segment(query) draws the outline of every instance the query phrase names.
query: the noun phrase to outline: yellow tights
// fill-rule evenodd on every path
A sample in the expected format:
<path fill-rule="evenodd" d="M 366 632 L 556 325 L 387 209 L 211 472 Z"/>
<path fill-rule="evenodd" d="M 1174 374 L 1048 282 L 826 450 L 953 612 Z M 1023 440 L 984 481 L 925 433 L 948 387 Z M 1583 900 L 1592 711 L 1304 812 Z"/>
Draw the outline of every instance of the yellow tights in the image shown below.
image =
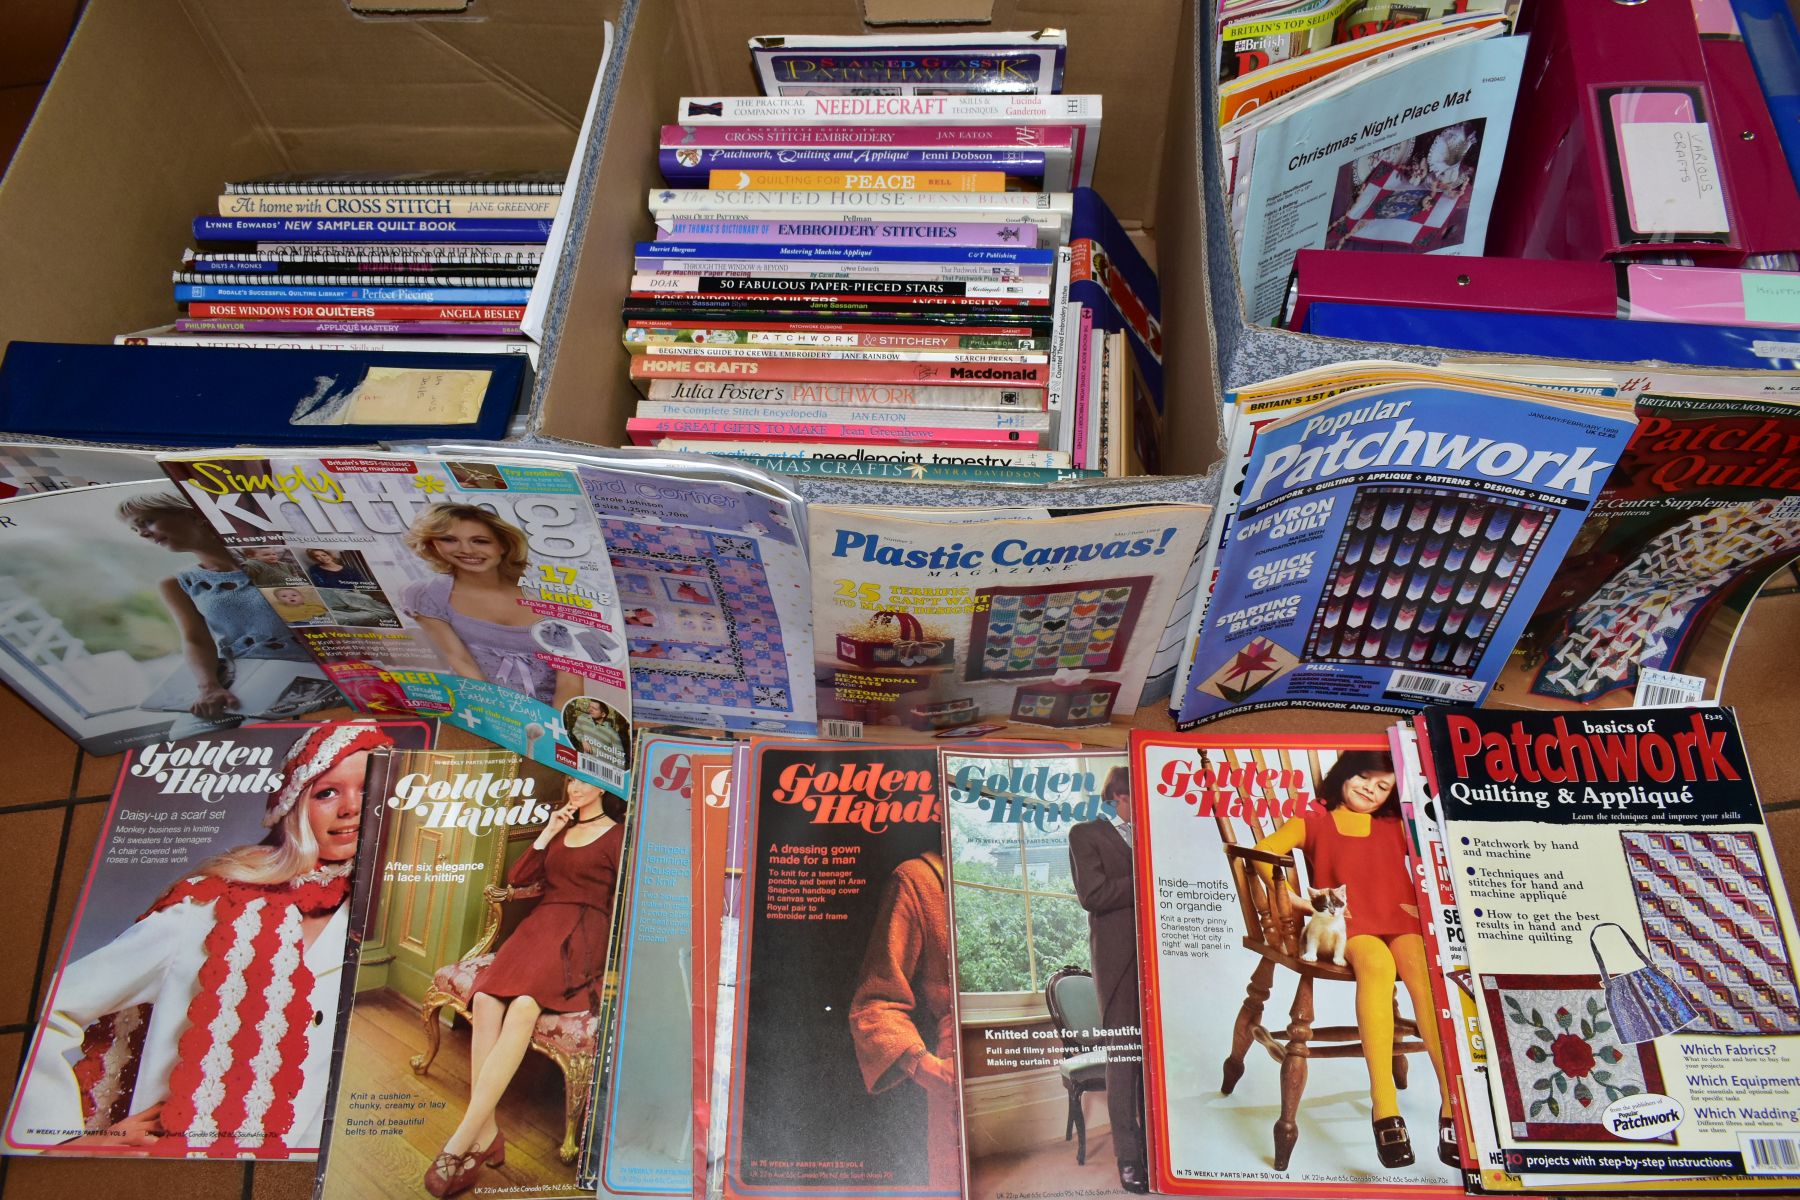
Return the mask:
<path fill-rule="evenodd" d="M 1374 1119 L 1399 1115 L 1393 1067 L 1394 1023 L 1394 987 L 1397 979 L 1406 987 L 1420 1034 L 1438 1081 L 1440 1098 L 1440 1116 L 1450 1116 L 1449 1091 L 1435 1009 L 1427 978 L 1428 965 L 1421 935 L 1404 934 L 1386 938 L 1362 934 L 1349 939 L 1345 952 L 1346 961 L 1355 976 L 1357 1024 L 1368 1071 Z"/>

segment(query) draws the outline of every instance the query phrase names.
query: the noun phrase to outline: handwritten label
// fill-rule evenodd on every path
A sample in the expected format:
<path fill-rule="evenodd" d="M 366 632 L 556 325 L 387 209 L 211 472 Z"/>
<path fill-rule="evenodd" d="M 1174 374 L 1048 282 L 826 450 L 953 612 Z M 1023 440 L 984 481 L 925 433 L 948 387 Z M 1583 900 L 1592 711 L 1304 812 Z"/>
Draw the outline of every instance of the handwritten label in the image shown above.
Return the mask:
<path fill-rule="evenodd" d="M 1715 150 L 1708 126 L 1703 122 L 1632 122 L 1619 126 L 1619 139 L 1632 227 L 1639 234 L 1728 233 L 1729 227 Z"/>
<path fill-rule="evenodd" d="M 423 370 L 406 368 L 372 367 L 348 404 L 346 423 L 393 425 L 428 424 L 472 424 L 477 420 L 492 374 L 485 370 Z"/>

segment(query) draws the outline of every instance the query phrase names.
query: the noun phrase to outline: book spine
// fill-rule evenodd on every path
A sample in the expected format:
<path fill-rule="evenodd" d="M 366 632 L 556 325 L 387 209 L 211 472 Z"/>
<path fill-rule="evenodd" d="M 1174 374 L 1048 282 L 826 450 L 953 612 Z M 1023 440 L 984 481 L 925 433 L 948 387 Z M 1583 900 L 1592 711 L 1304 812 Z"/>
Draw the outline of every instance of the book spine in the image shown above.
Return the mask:
<path fill-rule="evenodd" d="M 627 322 L 656 321 L 689 325 L 701 319 L 723 327 L 766 322 L 790 322 L 808 329 L 824 322 L 889 327 L 925 324 L 989 332 L 995 325 L 1021 326 L 1047 335 L 1051 324 L 1049 310 L 973 302 L 932 305 L 859 301 L 836 301 L 815 297 L 803 299 L 747 299 L 680 296 L 666 299 L 629 298 L 620 311 Z"/>
<path fill-rule="evenodd" d="M 633 321 L 628 324 L 623 340 L 631 353 L 643 353 L 653 346 L 791 347 L 796 348 L 1048 354 L 1050 339 L 1031 335 L 1028 329 L 951 331 L 925 326 L 856 327 L 847 325 L 806 327 L 771 323 L 741 323 L 729 326 Z"/>
<path fill-rule="evenodd" d="M 664 178 L 673 184 L 706 185 L 712 171 L 766 171 L 789 170 L 857 171 L 886 170 L 910 171 L 955 169 L 998 172 L 1007 176 L 1041 179 L 1045 171 L 1045 153 L 1041 150 L 993 149 L 898 149 L 845 147 L 795 148 L 749 147 L 703 149 L 665 145 L 659 151 L 659 165 Z"/>
<path fill-rule="evenodd" d="M 735 188 L 729 189 L 670 189 L 650 193 L 647 201 L 654 216 L 707 216 L 722 212 L 818 212 L 822 220 L 855 219 L 873 214 L 897 212 L 963 212 L 978 220 L 994 220 L 1001 214 L 1032 214 L 1057 217 L 1065 223 L 1072 212 L 1071 192 L 1019 192 L 854 190 L 842 188 L 806 188 L 784 189 Z M 849 219 L 824 215 L 836 211 L 851 213 Z"/>
<path fill-rule="evenodd" d="M 791 247 L 814 244 L 837 247 L 846 244 L 887 246 L 936 245 L 983 245 L 1037 247 L 1039 227 L 1024 221 L 871 222 L 865 219 L 853 221 L 760 221 L 678 220 L 657 225 L 656 241 L 767 243 Z"/>
<path fill-rule="evenodd" d="M 1093 449 L 1090 443 L 1091 408 L 1096 400 L 1091 394 L 1091 369 L 1093 314 L 1091 309 L 1084 305 L 1080 309 L 1078 332 L 1072 345 L 1074 398 L 1071 420 L 1073 431 L 1072 462 L 1083 469 L 1093 468 Z"/>
<path fill-rule="evenodd" d="M 1006 191 L 1006 175 L 999 171 L 856 171 L 788 170 L 762 171 L 715 169 L 707 177 L 707 187 L 724 190 L 795 190 L 874 191 L 953 194 L 998 193 Z"/>
<path fill-rule="evenodd" d="M 191 303 L 187 315 L 196 318 L 347 320 L 465 322 L 507 322 L 516 326 L 524 312 L 524 305 L 359 304 L 283 303 L 246 303 L 205 301 Z"/>
<path fill-rule="evenodd" d="M 801 422 L 886 429 L 903 428 L 924 420 L 939 429 L 1046 432 L 1048 420 L 1041 411 L 988 409 L 921 410 L 890 407 L 867 408 L 642 400 L 634 414 L 641 419 L 690 421 L 763 422 L 786 424 Z"/>
<path fill-rule="evenodd" d="M 335 258 L 243 257 L 207 254 L 183 258 L 185 270 L 208 275 L 249 274 L 260 276 L 284 276 L 333 275 L 361 282 L 374 282 L 370 276 L 397 277 L 407 282 L 426 277 L 436 277 L 455 272 L 473 270 L 482 274 L 472 277 L 502 280 L 500 285 L 530 283 L 537 273 L 538 263 L 470 262 L 408 262 L 401 259 L 356 261 Z"/>
<path fill-rule="evenodd" d="M 724 378 L 803 382 L 913 383 L 940 386 L 1018 386 L 1042 389 L 1046 384 L 1049 370 L 1043 363 L 1016 363 L 971 365 L 916 362 L 864 362 L 816 359 L 749 358 L 703 359 L 633 356 L 630 365 L 630 377 L 636 380 L 663 379 L 715 379 Z"/>
<path fill-rule="evenodd" d="M 806 442 L 746 441 L 724 445 L 712 440 L 674 436 L 658 439 L 654 444 L 657 449 L 722 455 L 751 454 L 775 458 L 799 458 L 864 462 L 892 462 L 907 466 L 1011 466 L 1044 469 L 1069 469 L 1069 456 L 1064 452 L 1031 448 L 983 447 L 978 449 L 949 447 L 918 447 L 870 450 L 864 447 L 848 450 L 841 446 L 815 440 Z"/>
<path fill-rule="evenodd" d="M 886 265 L 1049 267 L 1056 263 L 1056 250 L 1009 246 L 1003 247 L 920 245 L 893 246 L 828 244 L 818 245 L 775 243 L 670 240 L 637 243 L 633 251 L 638 259 L 653 258 L 673 260 L 738 260 L 813 263 L 828 266 L 847 261 Z"/>
<path fill-rule="evenodd" d="M 996 96 L 965 94 L 944 96 L 860 96 L 680 98 L 678 116 L 682 125 L 725 125 L 824 124 L 852 120 L 871 125 L 939 123 L 997 125 L 1022 118 L 1032 124 L 1060 125 L 1101 120 L 1101 98 L 1096 95 L 1063 94 L 1053 95 L 1016 94 Z"/>
<path fill-rule="evenodd" d="M 640 274 L 708 275 L 726 277 L 760 276 L 765 278 L 834 280 L 839 279 L 862 279 L 908 281 L 949 281 L 983 283 L 1028 283 L 1049 280 L 1049 268 L 1035 265 L 878 262 L 855 260 L 801 260 L 660 258 L 649 256 L 634 259 L 634 270 Z"/>
<path fill-rule="evenodd" d="M 436 242 L 408 242 L 400 249 L 373 242 L 287 241 L 257 241 L 250 244 L 256 255 L 307 261 L 340 257 L 361 261 L 451 262 L 510 263 L 540 264 L 544 253 L 542 247 L 528 244 L 499 244 Z M 209 252 L 211 257 L 230 258 L 231 252 Z"/>
<path fill-rule="evenodd" d="M 788 359 L 810 362 L 859 362 L 995 364 L 1006 365 L 1049 362 L 1047 355 L 985 353 L 976 351 L 871 350 L 835 347 L 726 346 L 709 343 L 704 345 L 681 344 L 661 344 L 636 347 L 638 352 L 657 358 L 722 359 Z"/>
<path fill-rule="evenodd" d="M 983 485 L 1010 484 L 1037 486 L 1097 477 L 1099 472 L 1070 469 L 994 465 L 904 464 L 888 460 L 894 456 L 857 459 L 846 456 L 779 456 L 744 452 L 732 447 L 710 452 L 766 471 L 816 478 L 859 478 L 893 480 L 914 483 L 971 484 Z"/>
<path fill-rule="evenodd" d="M 846 383 L 800 381 L 747 383 L 733 380 L 655 380 L 643 389 L 650 401 L 700 401 L 718 403 L 786 404 L 866 408 L 1042 410 L 1043 392 L 1027 388 L 940 387 L 925 385 Z"/>
<path fill-rule="evenodd" d="M 716 275 L 666 273 L 632 275 L 630 284 L 633 294 L 684 296 L 711 293 L 723 296 L 823 297 L 835 299 L 942 300 L 1017 304 L 1048 303 L 1049 282 L 1024 281 L 1009 283 L 987 281 L 835 279 L 814 280 L 803 277 Z"/>
<path fill-rule="evenodd" d="M 393 196 L 353 195 L 338 193 L 263 195 L 224 194 L 217 198 L 220 217 L 306 217 L 505 218 L 554 219 L 560 204 L 560 196 L 482 196 L 449 194 Z"/>
<path fill-rule="evenodd" d="M 174 299 L 179 303 L 201 301 L 403 304 L 523 305 L 530 295 L 528 288 L 447 288 L 225 286 L 205 284 L 176 284 Z"/>
<path fill-rule="evenodd" d="M 545 220 L 470 218 L 269 218 L 200 216 L 194 220 L 193 237 L 203 241 L 261 241 L 265 240 L 355 242 L 395 242 L 400 241 L 542 243 L 549 237 L 551 221 Z"/>
<path fill-rule="evenodd" d="M 976 448 L 990 445 L 1035 448 L 1040 441 L 1037 431 L 967 429 L 946 427 L 842 423 L 706 420 L 682 420 L 632 417 L 625 424 L 633 444 L 649 445 L 666 436 L 707 441 L 775 440 L 790 439 L 830 444 L 929 444 L 953 447 Z"/>
<path fill-rule="evenodd" d="M 528 288 L 530 280 L 515 276 L 408 274 L 310 274 L 294 272 L 241 272 L 212 270 L 208 271 L 176 271 L 172 277 L 174 283 L 216 286 L 299 287 L 316 288 L 398 287 L 435 289 L 476 288 Z"/>
<path fill-rule="evenodd" d="M 962 147 L 1001 149 L 1069 149 L 1074 139 L 1069 127 L 1050 125 L 930 125 L 852 126 L 823 122 L 809 125 L 765 126 L 664 125 L 661 130 L 661 147 L 737 148 L 810 146 L 903 149 Z"/>
<path fill-rule="evenodd" d="M 529 355 L 536 350 L 535 344 L 523 339 L 480 339 L 400 337 L 326 337 L 234 332 L 199 332 L 182 330 L 166 334 L 124 334 L 115 336 L 114 343 L 121 345 L 160 345 L 247 349 L 301 349 L 370 352 L 516 353 Z"/>
<path fill-rule="evenodd" d="M 379 178 L 372 175 L 351 175 L 336 177 L 325 174 L 306 176 L 289 175 L 270 179 L 226 182 L 223 193 L 231 195 L 296 194 L 397 195 L 430 194 L 467 195 L 559 195 L 565 190 L 565 180 L 543 173 L 530 177 L 454 177 L 446 173 L 425 173 L 409 178 Z"/>
<path fill-rule="evenodd" d="M 419 339 L 437 336 L 512 338 L 520 336 L 518 324 L 447 321 L 362 321 L 324 320 L 179 318 L 173 323 L 177 332 L 265 334 L 324 334 L 387 335 L 398 338 Z"/>

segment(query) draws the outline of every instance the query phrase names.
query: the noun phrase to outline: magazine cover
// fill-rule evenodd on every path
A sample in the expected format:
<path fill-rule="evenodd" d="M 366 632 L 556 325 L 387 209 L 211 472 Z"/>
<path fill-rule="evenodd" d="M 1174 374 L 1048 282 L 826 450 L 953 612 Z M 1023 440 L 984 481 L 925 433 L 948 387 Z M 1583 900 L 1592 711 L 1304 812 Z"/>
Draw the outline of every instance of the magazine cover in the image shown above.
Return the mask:
<path fill-rule="evenodd" d="M 724 818 L 724 874 L 718 897 L 720 915 L 716 943 L 709 937 L 695 944 L 716 947 L 716 988 L 708 993 L 712 1001 L 712 1026 L 706 1026 L 703 1013 L 696 1012 L 695 1037 L 697 1047 L 704 1041 L 706 1088 L 695 1097 L 697 1123 L 704 1109 L 706 1135 L 704 1152 L 696 1154 L 696 1195 L 718 1200 L 725 1187 L 726 1149 L 737 1030 L 737 992 L 751 804 L 749 800 L 750 746 L 741 742 L 733 746 L 731 762 L 722 779 L 715 768 L 706 790 L 724 789 L 729 797 Z M 717 817 L 705 822 L 709 848 L 716 845 Z"/>
<path fill-rule="evenodd" d="M 719 790 L 720 768 L 729 768 L 730 747 L 720 742 L 651 736 L 640 740 L 627 894 L 619 920 L 619 991 L 611 1033 L 611 1047 L 599 1089 L 600 1108 L 587 1154 L 601 1197 L 692 1196 L 694 1179 L 693 1007 L 706 981 L 697 970 L 699 955 L 690 918 L 705 907 L 696 894 L 698 846 L 693 841 L 697 810 L 726 810 Z M 723 864 L 715 861 L 721 888 Z"/>
<path fill-rule="evenodd" d="M 104 755 L 132 746 L 233 728 L 244 721 L 289 719 L 344 702 L 337 689 L 250 579 L 251 559 L 235 551 L 164 478 L 64 488 L 0 498 L 0 678 L 90 753 Z"/>
<path fill-rule="evenodd" d="M 1690 707 L 1561 714 L 1429 709 L 1425 717 L 1433 766 L 1445 807 L 1446 842 L 1463 912 L 1489 1065 L 1490 1090 L 1507 1165 L 1530 1187 L 1546 1176 L 1561 1188 L 1575 1176 L 1594 1184 L 1660 1177 L 1699 1178 L 1705 1187 L 1794 1187 L 1800 1180 L 1795 1104 L 1800 1098 L 1800 993 L 1795 978 L 1796 924 L 1731 709 Z"/>
<path fill-rule="evenodd" d="M 1125 754 L 1067 754 L 943 750 L 940 767 L 946 796 L 947 863 L 958 1026 L 964 1037 L 960 1071 L 969 1200 L 1114 1196 L 1144 1192 L 1148 1183 L 1143 1114 L 1143 1046 L 1140 1017 L 1128 768 Z"/>
<path fill-rule="evenodd" d="M 694 965 L 694 989 L 690 1012 L 693 1139 L 692 1193 L 696 1198 L 708 1195 L 708 1163 L 716 1159 L 711 1150 L 715 1050 L 718 1028 L 720 984 L 731 972 L 722 967 L 728 897 L 741 873 L 741 866 L 733 873 L 731 854 L 732 838 L 741 812 L 736 761 L 744 749 L 741 744 L 718 756 L 702 755 L 695 767 L 698 803 L 691 805 L 692 897 L 689 926 Z"/>
<path fill-rule="evenodd" d="M 1257 129 L 1252 160 L 1238 165 L 1246 193 L 1237 261 L 1248 319 L 1267 325 L 1279 322 L 1295 250 L 1313 248 L 1480 255 L 1507 142 L 1526 43 L 1518 36 L 1448 45 L 1343 89 L 1328 101 L 1304 105 Z"/>
<path fill-rule="evenodd" d="M 1449 1090 L 1392 758 L 1384 735 L 1202 737 L 1140 733 L 1132 735 L 1132 811 L 1142 983 L 1151 1187 L 1172 1194 L 1311 1196 L 1464 1195 Z M 1235 1014 L 1217 999 L 1241 987 Z M 1194 1020 L 1198 1003 L 1211 1019 Z"/>
<path fill-rule="evenodd" d="M 153 452 L 126 448 L 98 447 L 49 442 L 0 441 L 0 500 L 19 494 L 111 483 L 120 483 L 156 478 L 160 472 Z"/>
<path fill-rule="evenodd" d="M 622 622 L 603 535 L 572 471 L 536 463 L 363 454 L 323 457 L 227 452 L 166 455 L 163 467 L 236 552 L 268 561 L 257 586 L 359 711 L 431 713 L 525 757 L 587 779 L 623 798 L 628 784 L 631 705 Z"/>
<path fill-rule="evenodd" d="M 1069 513 L 972 525 L 893 517 L 874 509 L 813 505 L 810 512 L 819 711 L 827 733 L 854 737 L 870 726 L 902 741 L 985 736 L 1062 739 L 1075 729 L 1084 742 L 1122 744 L 1159 641 L 1196 552 L 1209 509 L 1199 505 L 1170 504 Z"/>
<path fill-rule="evenodd" d="M 320 1189 L 333 1199 L 467 1191 L 491 1197 L 579 1197 L 593 1194 L 577 1183 L 575 1161 L 586 1129 L 591 1083 L 601 1049 L 599 1014 L 624 844 L 625 802 L 604 790 L 503 749 L 379 752 L 370 766 L 363 885 L 358 891 L 356 971 Z"/>
<path fill-rule="evenodd" d="M 935 748 L 767 740 L 754 745 L 737 1007 L 724 1193 L 728 1197 L 802 1198 L 893 1197 L 953 1199 L 961 1195 L 960 1112 L 944 874 L 941 794 Z"/>
<path fill-rule="evenodd" d="M 1676 701 L 1716 700 L 1732 642 L 1749 604 L 1762 584 L 1800 553 L 1800 406 L 1789 403 L 1647 395 L 1637 399 L 1638 427 L 1569 550 L 1564 566 L 1538 604 L 1493 694 L 1497 703 L 1536 709 L 1596 709 Z M 1683 689 L 1673 695 L 1654 690 L 1658 681 Z M 1645 683 L 1654 689 L 1640 701 L 1633 699 Z"/>
<path fill-rule="evenodd" d="M 261 724 L 146 745 L 127 755 L 24 1064 L 4 1133 L 5 1153 L 85 1156 L 310 1159 L 318 1155 L 345 972 L 350 890 L 362 831 L 364 782 L 371 753 L 393 745 L 415 750 L 430 745 L 433 728 L 420 721 Z"/>
<path fill-rule="evenodd" d="M 1396 384 L 1357 391 L 1260 428 L 1199 638 L 1178 718 L 1185 724 L 1271 707 L 1305 705 L 1398 713 L 1432 700 L 1474 704 L 1483 699 L 1623 449 L 1634 418 L 1590 411 L 1547 395 L 1535 401 L 1463 384 Z"/>

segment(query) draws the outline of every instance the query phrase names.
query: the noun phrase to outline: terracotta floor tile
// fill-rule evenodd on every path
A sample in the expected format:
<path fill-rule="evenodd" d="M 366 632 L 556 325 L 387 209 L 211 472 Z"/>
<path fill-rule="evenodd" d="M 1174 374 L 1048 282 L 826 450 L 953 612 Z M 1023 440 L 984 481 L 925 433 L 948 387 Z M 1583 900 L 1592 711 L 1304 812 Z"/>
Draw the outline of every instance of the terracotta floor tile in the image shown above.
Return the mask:
<path fill-rule="evenodd" d="M 44 967 L 47 974 L 55 969 L 69 931 L 69 926 L 82 893 L 108 805 L 104 803 L 87 803 L 73 807 L 63 875 L 52 908 L 50 931 Z"/>
<path fill-rule="evenodd" d="M 252 1200 L 310 1200 L 315 1183 L 315 1165 L 298 1163 L 262 1163 L 255 1167 L 252 1184 Z M 423 1194 L 422 1184 L 418 1190 Z"/>
<path fill-rule="evenodd" d="M 20 1023 L 31 1019 L 30 1005 L 56 862 L 67 809 L 58 808 L 29 811 L 0 812 L 0 845 L 7 847 L 9 863 L 14 871 L 13 910 L 7 921 L 0 921 L 0 1025 Z M 85 864 L 76 868 L 77 875 L 85 871 Z"/>
<path fill-rule="evenodd" d="M 245 1166 L 239 1163 L 173 1162 L 148 1163 L 90 1159 L 54 1159 L 43 1157 L 21 1157 L 10 1160 L 2 1200 L 75 1200 L 85 1197 L 113 1200 L 241 1200 Z"/>
<path fill-rule="evenodd" d="M 0 684 L 0 745 L 4 750 L 7 786 L 0 790 L 0 808 L 64 799 L 69 796 L 78 750 L 75 744 L 8 687 Z"/>

